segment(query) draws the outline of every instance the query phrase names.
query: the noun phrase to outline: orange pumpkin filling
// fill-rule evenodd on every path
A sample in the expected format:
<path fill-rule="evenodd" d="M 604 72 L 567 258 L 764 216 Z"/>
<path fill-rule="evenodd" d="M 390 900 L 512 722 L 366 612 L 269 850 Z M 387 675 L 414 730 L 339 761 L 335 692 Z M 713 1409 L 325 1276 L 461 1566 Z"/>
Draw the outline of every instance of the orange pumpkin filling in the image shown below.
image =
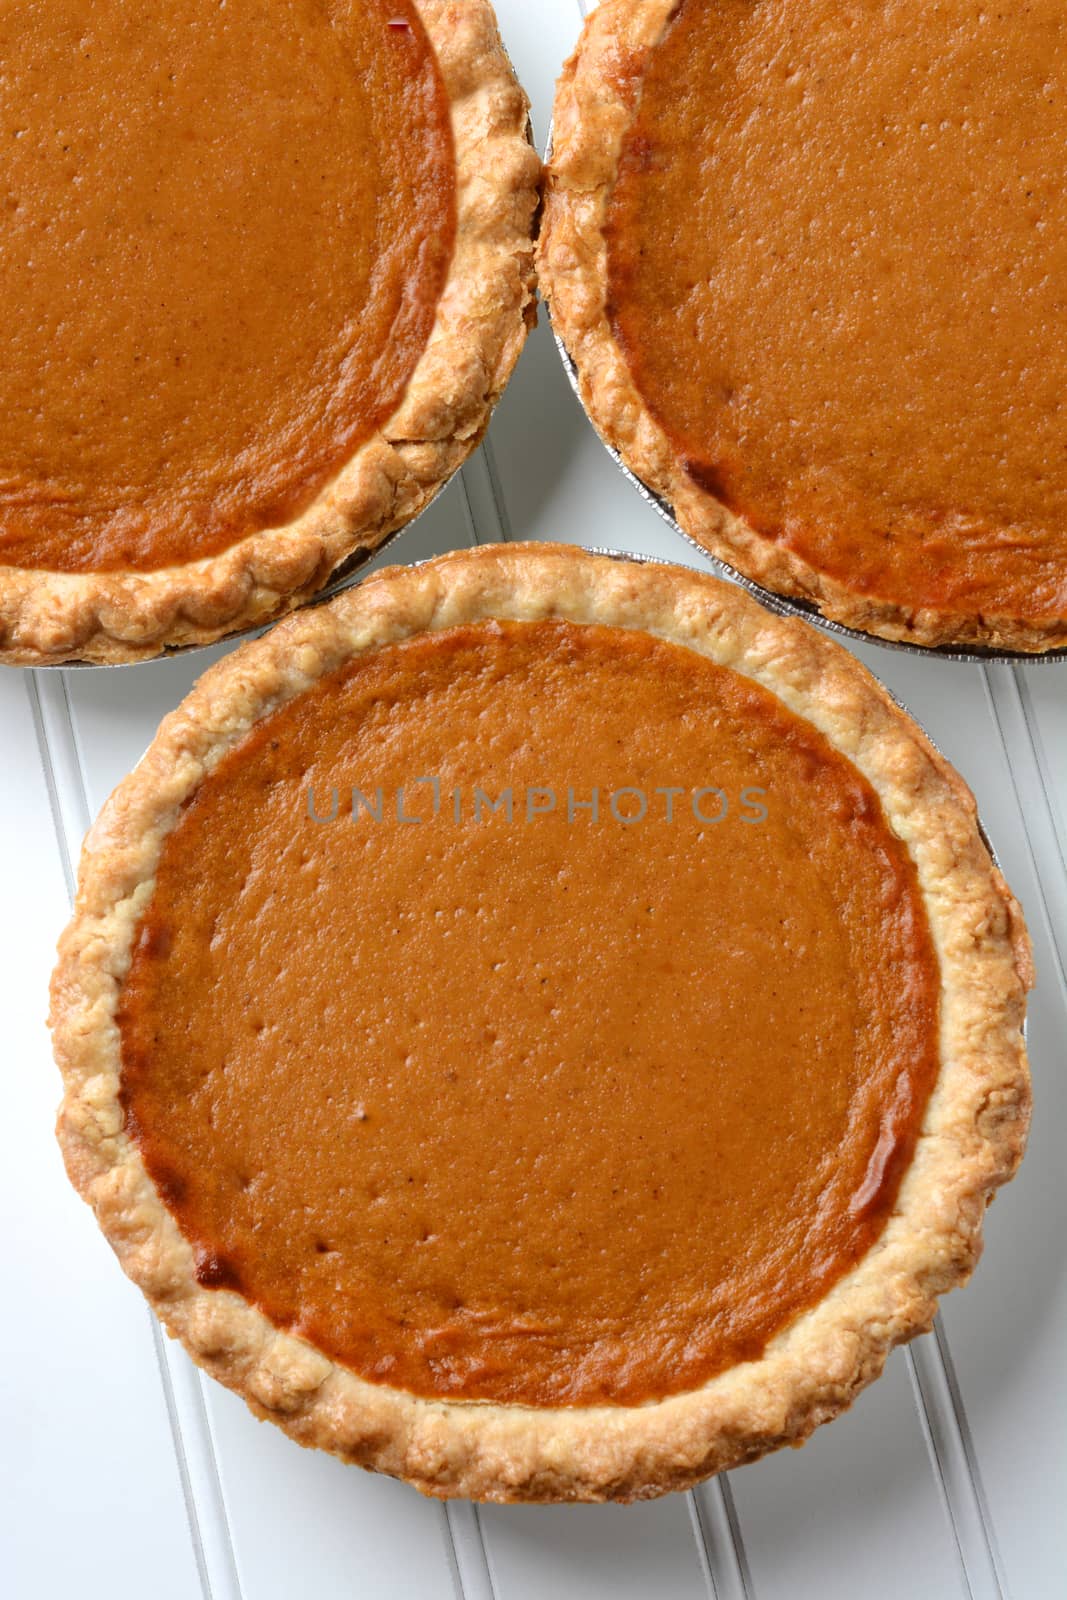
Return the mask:
<path fill-rule="evenodd" d="M 199 1282 L 242 1293 L 271 1318 L 369 1379 L 427 1395 L 546 1405 L 639 1401 L 688 1389 L 759 1350 L 869 1250 L 892 1209 L 937 1069 L 937 966 L 913 867 L 866 780 L 813 729 L 749 679 L 642 633 L 548 621 L 459 627 L 368 653 L 266 719 L 199 786 L 167 839 L 119 1004 L 126 1125 L 195 1253 Z"/>
<path fill-rule="evenodd" d="M 1067 615 L 1067 456 L 1065 452 L 1067 192 L 1061 178 L 1067 129 L 1067 18 L 1060 0 L 986 9 L 962 0 L 715 0 L 685 0 L 647 61 L 608 216 L 610 314 L 636 383 L 694 479 L 763 534 L 851 590 L 913 611 L 921 606 L 1039 620 Z"/>
<path fill-rule="evenodd" d="M 150 570 L 215 554 L 251 532 L 295 518 L 399 404 L 431 329 L 455 240 L 454 166 L 448 102 L 433 52 L 410 0 L 179 0 L 137 5 L 54 0 L 36 7 L 0 0 L 0 318 L 5 346 L 0 373 L 0 564 L 65 571 Z"/>
<path fill-rule="evenodd" d="M 201 1283 L 242 1293 L 270 1318 L 365 1377 L 429 1396 L 545 1404 L 635 1403 L 694 1388 L 733 1363 L 752 1357 L 871 1248 L 892 1210 L 938 1067 L 938 968 L 913 865 L 866 780 L 815 730 L 751 680 L 643 633 L 549 621 L 475 624 L 417 637 L 358 658 L 264 720 L 201 783 L 166 840 L 119 1004 L 126 1125 L 195 1254 Z"/>

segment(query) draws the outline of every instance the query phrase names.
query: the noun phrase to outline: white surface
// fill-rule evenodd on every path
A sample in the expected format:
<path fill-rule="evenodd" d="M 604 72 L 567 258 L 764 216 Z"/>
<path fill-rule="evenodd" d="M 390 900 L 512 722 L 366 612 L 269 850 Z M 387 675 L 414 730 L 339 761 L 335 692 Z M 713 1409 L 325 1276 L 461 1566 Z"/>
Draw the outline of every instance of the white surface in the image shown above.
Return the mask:
<path fill-rule="evenodd" d="M 64 1179 L 50 1128 L 59 1087 L 42 1024 L 54 939 L 65 919 L 71 867 L 86 823 L 210 656 L 111 672 L 0 673 L 4 758 L 0 773 L 0 883 L 19 916 L 0 925 L 13 1121 L 0 1180 L 8 1244 L 0 1366 L 5 1427 L 2 1451 L 3 1593 L 40 1600 L 172 1600 L 337 1600 L 355 1595 L 375 1600 L 704 1600 L 819 1600 L 1012 1595 L 1027 1600 L 1067 1594 L 1067 1381 L 1063 1360 L 1067 1307 L 1060 1219 L 1066 1216 L 1067 1042 L 1067 667 L 983 668 L 926 661 L 870 647 L 863 658 L 904 699 L 973 785 L 1006 873 L 1028 912 L 1040 974 L 1030 1031 L 1036 1094 L 1035 1130 L 1023 1172 L 990 1213 L 987 1252 L 972 1287 L 948 1301 L 941 1334 L 894 1356 L 884 1379 L 802 1452 L 776 1456 L 690 1495 L 635 1508 L 448 1508 L 425 1503 L 409 1490 L 300 1450 L 195 1371 L 159 1334 Z M 580 415 L 544 326 L 529 347 L 491 429 L 489 446 L 394 552 L 398 559 L 507 535 L 614 545 L 700 564 L 622 480 Z M 580 25 L 577 0 L 507 1 L 498 6 L 507 43 L 534 102 L 535 131 L 543 141 L 554 76 Z"/>

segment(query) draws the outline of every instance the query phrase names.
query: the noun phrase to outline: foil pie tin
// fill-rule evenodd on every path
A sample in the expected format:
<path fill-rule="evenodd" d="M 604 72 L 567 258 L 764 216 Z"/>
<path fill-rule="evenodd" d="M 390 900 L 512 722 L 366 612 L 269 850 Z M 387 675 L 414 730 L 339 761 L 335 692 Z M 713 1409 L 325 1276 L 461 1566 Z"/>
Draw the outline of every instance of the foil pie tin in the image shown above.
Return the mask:
<path fill-rule="evenodd" d="M 613 445 L 603 436 L 587 409 L 582 394 L 576 365 L 561 335 L 552 325 L 553 337 L 568 379 L 580 406 L 608 454 L 639 494 L 682 541 L 701 555 L 719 575 L 741 586 L 764 606 L 778 615 L 798 617 L 843 640 L 862 645 L 872 645 L 921 657 L 981 664 L 993 663 L 1042 664 L 1067 661 L 1067 647 L 1038 653 L 947 646 L 924 646 L 884 638 L 843 625 L 825 616 L 813 602 L 780 594 L 757 583 L 708 550 L 682 528 L 675 518 L 672 507 L 629 468 Z M 551 162 L 553 150 L 553 131 L 550 123 L 543 160 L 546 166 Z M 542 301 L 551 326 L 551 316 L 546 303 Z"/>
<path fill-rule="evenodd" d="M 462 464 L 439 486 L 426 506 L 412 519 L 390 533 L 375 546 L 356 550 L 335 569 L 322 589 L 272 618 L 229 632 L 206 644 L 193 644 L 171 647 L 141 661 L 100 663 L 76 660 L 41 665 L 33 670 L 42 671 L 91 670 L 113 670 L 144 665 L 177 657 L 191 656 L 262 634 L 284 618 L 307 606 L 322 604 L 361 581 L 368 566 L 418 523 L 431 509 L 462 470 Z M 536 151 L 532 122 L 528 116 L 525 131 L 527 143 Z M 514 71 L 514 64 L 506 49 L 504 55 Z"/>
<path fill-rule="evenodd" d="M 576 366 L 561 336 L 553 328 L 553 337 L 569 381 L 583 411 L 611 459 L 641 497 L 686 545 L 699 553 L 719 575 L 742 587 L 766 608 L 778 615 L 797 617 L 843 640 L 862 645 L 872 645 L 925 658 L 937 658 L 966 663 L 1011 663 L 1033 665 L 1067 661 L 1067 647 L 1039 653 L 948 646 L 921 646 L 903 641 L 891 640 L 845 626 L 825 616 L 814 603 L 768 590 L 713 554 L 682 528 L 675 518 L 672 507 L 632 471 L 615 448 L 604 437 L 590 415 L 583 400 Z"/>

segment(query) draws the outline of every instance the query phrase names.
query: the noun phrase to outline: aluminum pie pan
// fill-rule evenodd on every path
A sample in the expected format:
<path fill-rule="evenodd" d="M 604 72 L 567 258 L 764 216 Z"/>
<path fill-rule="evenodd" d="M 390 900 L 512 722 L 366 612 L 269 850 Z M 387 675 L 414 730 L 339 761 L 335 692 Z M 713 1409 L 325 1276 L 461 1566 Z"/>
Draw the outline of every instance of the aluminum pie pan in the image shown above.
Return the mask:
<path fill-rule="evenodd" d="M 75 659 L 67 662 L 41 664 L 33 671 L 108 670 L 148 665 L 174 658 L 191 656 L 261 635 L 286 617 L 306 607 L 323 604 L 363 580 L 368 566 L 419 522 L 432 508 L 462 470 L 465 460 L 439 485 L 426 505 L 411 519 L 389 533 L 374 546 L 356 549 L 335 568 L 322 588 L 306 598 L 260 622 L 230 631 L 209 642 L 166 647 L 155 655 L 124 662 L 93 662 Z M 525 138 L 536 154 L 536 143 L 531 117 L 526 117 Z M 504 55 L 514 74 L 514 63 L 505 48 Z"/>
<path fill-rule="evenodd" d="M 924 658 L 933 658 L 973 664 L 999 663 L 1037 665 L 1067 662 L 1067 647 L 1041 652 L 1011 651 L 977 647 L 967 649 L 950 645 L 922 646 L 905 641 L 891 640 L 847 626 L 825 616 L 813 602 L 780 594 L 762 586 L 710 551 L 680 526 L 669 503 L 648 486 L 626 463 L 617 449 L 605 438 L 586 408 L 581 392 L 576 365 L 560 334 L 553 328 L 553 337 L 570 384 L 586 416 L 611 459 L 641 497 L 685 544 L 700 554 L 723 577 L 742 587 L 766 608 L 779 615 L 797 617 L 843 640 L 860 645 L 871 645 Z"/>
<path fill-rule="evenodd" d="M 543 299 L 554 340 L 570 384 L 583 411 L 608 454 L 641 497 L 682 540 L 710 563 L 719 575 L 741 586 L 766 608 L 779 615 L 797 617 L 841 639 L 860 645 L 872 645 L 925 658 L 935 658 L 974 664 L 1006 663 L 1011 664 L 1049 664 L 1067 661 L 1067 647 L 1036 653 L 977 647 L 966 649 L 950 645 L 922 646 L 905 641 L 891 640 L 847 626 L 825 616 L 813 602 L 780 594 L 761 585 L 706 548 L 680 526 L 669 503 L 648 486 L 624 461 L 619 451 L 606 439 L 587 409 L 581 390 L 577 367 L 562 337 L 552 322 L 551 309 Z M 553 126 L 550 122 L 543 159 L 546 166 L 551 162 L 553 150 Z"/>

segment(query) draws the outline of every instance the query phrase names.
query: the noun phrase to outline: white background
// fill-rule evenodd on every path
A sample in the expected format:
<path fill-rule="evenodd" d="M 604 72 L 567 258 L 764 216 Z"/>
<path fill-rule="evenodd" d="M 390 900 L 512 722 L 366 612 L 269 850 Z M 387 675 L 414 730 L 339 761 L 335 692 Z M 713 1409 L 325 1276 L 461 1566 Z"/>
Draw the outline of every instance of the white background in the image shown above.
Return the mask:
<path fill-rule="evenodd" d="M 0 918 L 7 1118 L 0 1175 L 6 1249 L 0 1318 L 2 1591 L 18 1599 L 287 1600 L 293 1597 L 423 1600 L 741 1600 L 868 1600 L 1013 1594 L 1018 1600 L 1067 1595 L 1067 1371 L 1063 1227 L 1067 1212 L 1067 983 L 1067 666 L 983 667 L 931 661 L 869 646 L 860 652 L 927 727 L 976 790 L 986 824 L 1033 931 L 1039 976 L 1029 1035 L 1037 1095 L 1033 1136 L 1023 1171 L 989 1214 L 987 1252 L 972 1286 L 947 1301 L 939 1332 L 894 1355 L 883 1379 L 800 1453 L 784 1452 L 688 1495 L 634 1508 L 478 1508 L 429 1504 L 405 1487 L 301 1450 L 199 1374 L 161 1334 L 66 1181 L 51 1132 L 59 1088 L 43 1023 L 55 939 L 66 918 L 77 847 L 89 819 L 214 653 L 116 671 L 0 672 L 0 880 L 7 914 Z M 574 403 L 545 325 L 528 348 L 482 452 L 389 557 L 405 559 L 504 536 L 615 545 L 702 564 L 618 474 Z M 506 41 L 534 104 L 535 135 L 543 147 L 554 79 L 581 23 L 577 0 L 504 0 L 498 7 Z"/>

